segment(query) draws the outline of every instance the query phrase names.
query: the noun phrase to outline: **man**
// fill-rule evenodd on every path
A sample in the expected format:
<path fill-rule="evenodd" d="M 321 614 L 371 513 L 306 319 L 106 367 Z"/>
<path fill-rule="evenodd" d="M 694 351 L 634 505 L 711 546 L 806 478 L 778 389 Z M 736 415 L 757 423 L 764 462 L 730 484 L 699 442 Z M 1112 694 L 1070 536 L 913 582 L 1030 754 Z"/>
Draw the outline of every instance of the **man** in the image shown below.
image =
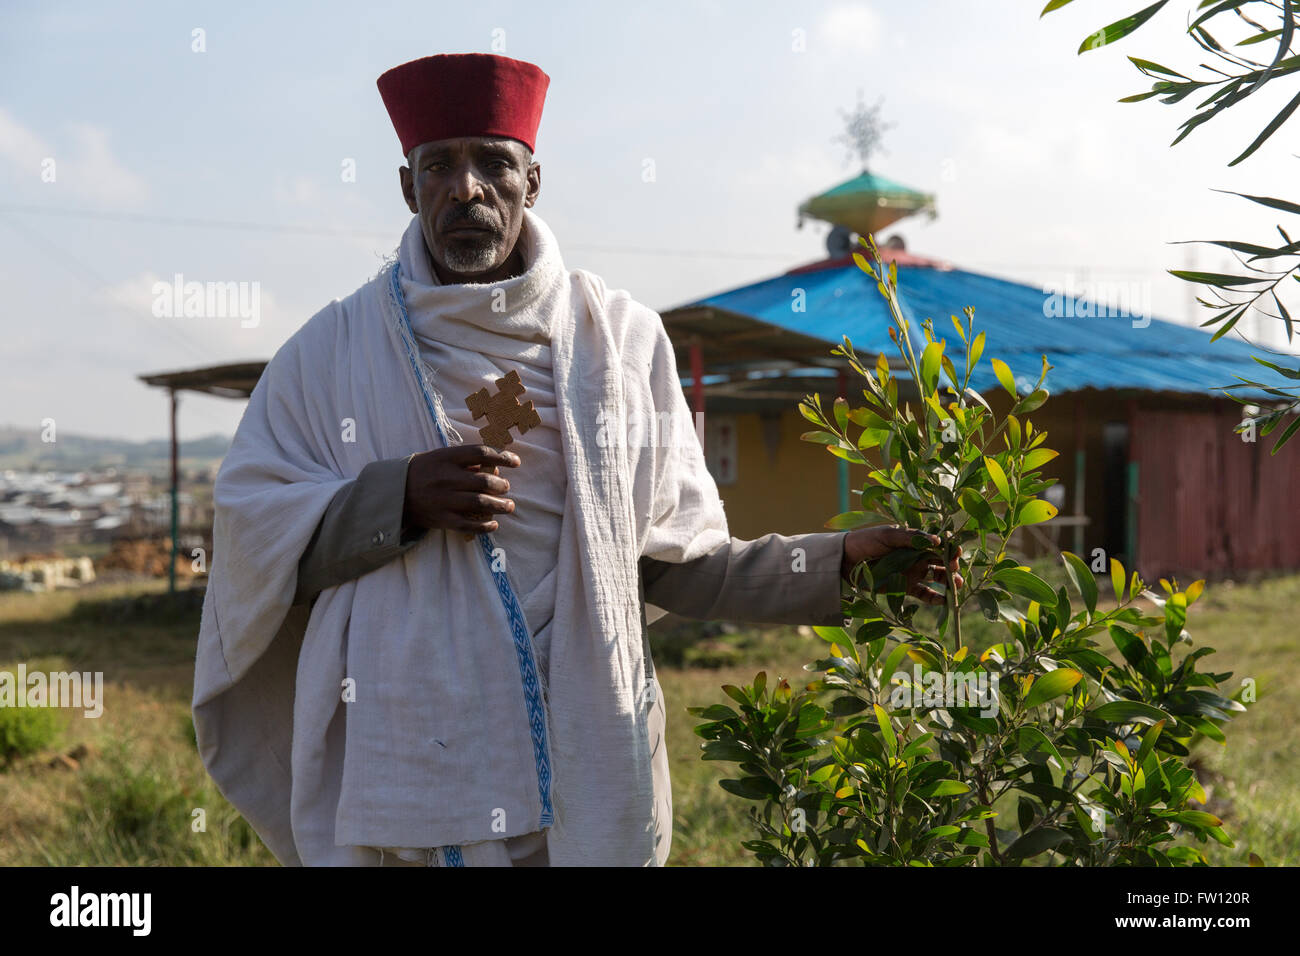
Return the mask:
<path fill-rule="evenodd" d="M 907 529 L 732 539 L 686 407 L 671 346 L 658 315 L 585 271 L 565 269 L 554 235 L 534 212 L 542 171 L 531 155 L 549 78 L 536 66 L 503 57 L 472 54 L 426 57 L 385 72 L 378 85 L 408 161 L 399 178 L 412 217 L 394 261 L 354 293 L 313 316 L 273 357 L 255 391 L 215 484 L 214 556 L 197 652 L 194 715 L 201 754 L 214 780 L 284 864 L 639 865 L 664 863 L 672 832 L 662 700 L 646 640 L 646 624 L 669 610 L 696 617 L 768 622 L 840 623 L 841 578 L 856 564 L 910 542 Z M 493 394 L 515 373 L 538 418 L 491 448 L 465 398 L 485 387 Z M 944 569 L 921 560 L 910 572 L 913 595 L 940 600 L 921 580 Z M 634 441 L 632 423 L 673 426 Z"/>

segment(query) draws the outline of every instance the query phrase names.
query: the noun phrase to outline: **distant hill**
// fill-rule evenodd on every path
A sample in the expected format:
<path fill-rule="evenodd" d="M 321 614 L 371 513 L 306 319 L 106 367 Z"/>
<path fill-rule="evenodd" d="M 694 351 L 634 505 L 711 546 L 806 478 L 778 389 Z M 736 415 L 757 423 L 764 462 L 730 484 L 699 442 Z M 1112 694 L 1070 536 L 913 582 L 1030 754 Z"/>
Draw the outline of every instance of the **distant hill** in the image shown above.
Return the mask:
<path fill-rule="evenodd" d="M 119 439 L 71 434 L 59 430 L 56 443 L 42 442 L 39 429 L 0 425 L 0 469 L 73 471 L 109 467 L 142 471 L 163 475 L 170 468 L 170 446 L 166 439 L 135 442 Z M 230 447 L 231 437 L 215 433 L 201 438 L 183 441 L 180 449 L 183 468 L 192 469 L 221 461 Z"/>

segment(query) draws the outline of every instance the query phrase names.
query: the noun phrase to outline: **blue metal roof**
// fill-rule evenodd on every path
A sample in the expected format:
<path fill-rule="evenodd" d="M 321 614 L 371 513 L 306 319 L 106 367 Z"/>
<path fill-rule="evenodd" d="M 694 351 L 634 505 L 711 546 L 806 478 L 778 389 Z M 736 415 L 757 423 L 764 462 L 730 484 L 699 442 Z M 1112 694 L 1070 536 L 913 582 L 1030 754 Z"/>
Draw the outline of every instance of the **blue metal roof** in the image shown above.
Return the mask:
<path fill-rule="evenodd" d="M 1031 385 L 1038 379 L 1043 354 L 1053 367 L 1044 384 L 1054 394 L 1083 389 L 1136 389 L 1222 396 L 1214 387 L 1236 383 L 1235 375 L 1271 382 L 1273 374 L 1250 358 L 1255 349 L 1230 334 L 1211 345 L 1211 332 L 1153 318 L 1106 314 L 1108 310 L 1076 297 L 1057 296 L 1032 286 L 959 269 L 902 264 L 898 266 L 899 299 L 905 315 L 917 323 L 914 341 L 924 341 L 918 323 L 932 317 L 937 337 L 947 339 L 947 352 L 959 369 L 964 348 L 948 317 L 973 306 L 976 332 L 985 331 L 987 345 L 971 384 L 981 392 L 998 387 L 989 360 L 997 357 L 1007 362 L 1018 380 Z M 828 349 L 847 335 L 858 353 L 897 355 L 888 335 L 892 318 L 874 280 L 850 261 L 810 271 L 789 273 L 692 302 L 685 307 L 712 306 L 828 341 Z M 796 289 L 803 289 L 805 312 L 794 311 Z"/>

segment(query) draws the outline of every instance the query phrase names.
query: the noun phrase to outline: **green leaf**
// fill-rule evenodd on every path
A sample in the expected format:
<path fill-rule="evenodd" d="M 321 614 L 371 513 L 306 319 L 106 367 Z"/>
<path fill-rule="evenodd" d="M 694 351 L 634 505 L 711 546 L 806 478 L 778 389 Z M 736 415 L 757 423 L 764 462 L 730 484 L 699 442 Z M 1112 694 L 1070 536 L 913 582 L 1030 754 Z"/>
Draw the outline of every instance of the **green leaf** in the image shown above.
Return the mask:
<path fill-rule="evenodd" d="M 1135 759 L 1135 765 L 1142 766 L 1161 734 L 1166 724 L 1163 719 L 1150 726 L 1143 736 L 1141 745 Z"/>
<path fill-rule="evenodd" d="M 1007 590 L 1045 605 L 1055 605 L 1057 601 L 1056 592 L 1045 582 L 1029 571 L 1022 568 L 1003 568 L 993 574 L 993 578 L 1004 586 Z"/>
<path fill-rule="evenodd" d="M 1146 644 L 1140 636 L 1124 628 L 1111 624 L 1108 628 L 1108 632 L 1114 643 L 1121 652 L 1128 663 L 1134 666 L 1140 666 L 1142 662 L 1148 655 Z"/>
<path fill-rule="evenodd" d="M 1060 8 L 1073 1 L 1071 0 L 1050 0 L 1040 14 L 1040 18 L 1048 13 Z"/>
<path fill-rule="evenodd" d="M 848 450 L 841 447 L 833 446 L 827 446 L 829 452 L 852 463 L 865 465 L 867 462 L 864 456 L 859 452 L 855 450 Z"/>
<path fill-rule="evenodd" d="M 962 491 L 960 497 L 960 502 L 964 510 L 973 517 L 978 527 L 986 531 L 997 531 L 1000 527 L 998 519 L 988 504 L 979 493 L 968 487 Z"/>
<path fill-rule="evenodd" d="M 1118 700 L 1100 706 L 1090 712 L 1093 717 L 1108 723 L 1119 723 L 1138 722 L 1152 724 L 1162 720 L 1171 722 L 1175 719 L 1169 714 L 1155 706 L 1138 701 Z"/>
<path fill-rule="evenodd" d="M 982 330 L 976 336 L 971 346 L 969 363 L 971 368 L 974 369 L 983 353 L 985 345 L 985 334 Z"/>
<path fill-rule="evenodd" d="M 1020 525 L 1027 525 L 1040 523 L 1051 519 L 1057 516 L 1058 510 L 1055 506 L 1042 499 L 1032 499 L 1024 504 L 1017 513 L 1016 523 Z"/>
<path fill-rule="evenodd" d="M 776 795 L 776 786 L 769 781 L 756 777 L 748 777 L 740 780 L 726 779 L 719 781 L 719 785 L 726 791 L 746 799 L 763 800 Z"/>
<path fill-rule="evenodd" d="M 894 756 L 897 752 L 897 739 L 893 730 L 888 713 L 878 704 L 872 704 L 879 725 L 881 734 L 887 745 L 887 753 Z"/>
<path fill-rule="evenodd" d="M 1004 853 L 1004 857 L 1008 859 L 1023 859 L 1032 857 L 1057 847 L 1068 840 L 1068 835 L 1062 830 L 1055 828 L 1043 827 L 1029 832 L 1022 836 L 1009 846 Z"/>
<path fill-rule="evenodd" d="M 1025 706 L 1029 708 L 1038 706 L 1070 691 L 1084 677 L 1080 672 L 1067 668 L 1059 668 L 1036 678 L 1024 700 Z"/>
<path fill-rule="evenodd" d="M 1297 430 L 1300 430 L 1300 416 L 1297 416 L 1287 427 L 1281 434 L 1277 441 L 1273 446 L 1270 452 L 1271 455 L 1275 455 L 1284 444 L 1293 437 Z"/>
<path fill-rule="evenodd" d="M 932 342 L 927 345 L 922 354 L 921 363 L 921 375 L 923 388 L 927 394 L 935 391 L 941 366 L 941 360 L 944 346 L 942 342 Z"/>
<path fill-rule="evenodd" d="M 1036 410 L 1044 404 L 1049 397 L 1049 392 L 1045 389 L 1037 389 L 1019 401 L 1014 407 L 1014 412 L 1020 414 L 1025 414 Z"/>
<path fill-rule="evenodd" d="M 1243 152 L 1230 162 L 1228 166 L 1234 166 L 1248 157 L 1260 147 L 1300 106 L 1300 94 L 1297 94 L 1270 122 Z"/>
<path fill-rule="evenodd" d="M 938 780 L 916 787 L 913 792 L 923 798 L 949 796 L 957 795 L 970 792 L 971 788 L 968 784 L 957 780 Z"/>
<path fill-rule="evenodd" d="M 1218 287 L 1236 286 L 1259 283 L 1268 281 L 1266 277 L 1245 276 L 1226 274 L 1170 269 L 1169 273 L 1186 281 Z"/>
<path fill-rule="evenodd" d="M 1186 810 L 1175 814 L 1173 818 L 1181 823 L 1198 828 L 1218 827 L 1222 825 L 1223 820 L 1212 814 L 1204 811 Z"/>
<path fill-rule="evenodd" d="M 985 457 L 984 461 L 991 478 L 1001 497 L 1009 503 L 1014 499 L 1011 492 L 1007 477 L 1002 468 L 995 459 Z"/>
<path fill-rule="evenodd" d="M 801 440 L 824 445 L 835 444 L 842 440 L 839 435 L 825 431 L 811 431 L 801 434 Z"/>
<path fill-rule="evenodd" d="M 1111 557 L 1110 562 L 1110 571 L 1112 586 L 1115 596 L 1117 602 L 1123 601 L 1125 588 L 1125 570 L 1122 564 L 1117 560 Z"/>
<path fill-rule="evenodd" d="M 1083 560 L 1071 552 L 1063 551 L 1062 556 L 1065 563 L 1065 570 L 1072 583 L 1083 599 L 1090 613 L 1095 612 L 1098 595 L 1098 590 L 1095 576 Z"/>
<path fill-rule="evenodd" d="M 847 427 L 849 407 L 846 399 L 842 397 L 838 397 L 834 400 L 833 407 L 833 412 L 838 426 L 842 431 Z"/>
<path fill-rule="evenodd" d="M 1006 391 L 1014 398 L 1018 398 L 1018 394 L 1016 388 L 1013 374 L 1006 363 L 999 359 L 992 359 L 992 367 L 999 382 Z"/>
<path fill-rule="evenodd" d="M 852 511 L 839 514 L 825 522 L 824 527 L 831 530 L 844 530 L 889 522 L 893 520 L 872 512 Z"/>
<path fill-rule="evenodd" d="M 721 687 L 724 693 L 743 706 L 752 706 L 753 702 L 746 693 L 734 685 L 726 684 Z"/>
<path fill-rule="evenodd" d="M 748 761 L 754 758 L 754 753 L 736 740 L 715 740 L 705 743 L 702 747 L 702 759 L 738 762 Z"/>
<path fill-rule="evenodd" d="M 1186 80 L 1190 78 L 1154 62 L 1129 55 L 1128 59 L 1143 72 L 1157 72 L 1169 76 L 1177 77 Z"/>
<path fill-rule="evenodd" d="M 1133 32 L 1149 19 L 1165 4 L 1166 0 L 1159 1 L 1131 15 L 1106 26 L 1086 38 L 1081 44 L 1077 52 L 1078 54 L 1107 45 Z"/>
<path fill-rule="evenodd" d="M 1052 460 L 1058 456 L 1058 452 L 1051 449 L 1043 448 L 1039 448 L 1030 452 L 1025 456 L 1022 467 L 1022 472 L 1026 472 L 1031 471 Z"/>
<path fill-rule="evenodd" d="M 1286 212 L 1300 215 L 1300 205 L 1294 202 L 1268 197 L 1239 193 L 1229 190 L 1216 190 L 1218 191 L 1245 198 L 1253 202 Z"/>
<path fill-rule="evenodd" d="M 1048 737 L 1035 727 L 1025 726 L 1020 728 L 1017 734 L 1017 744 L 1020 752 L 1033 762 L 1034 754 L 1042 754 L 1041 761 L 1034 762 L 1045 762 L 1050 757 L 1056 759 L 1059 768 L 1063 769 L 1068 765 L 1058 750 Z"/>

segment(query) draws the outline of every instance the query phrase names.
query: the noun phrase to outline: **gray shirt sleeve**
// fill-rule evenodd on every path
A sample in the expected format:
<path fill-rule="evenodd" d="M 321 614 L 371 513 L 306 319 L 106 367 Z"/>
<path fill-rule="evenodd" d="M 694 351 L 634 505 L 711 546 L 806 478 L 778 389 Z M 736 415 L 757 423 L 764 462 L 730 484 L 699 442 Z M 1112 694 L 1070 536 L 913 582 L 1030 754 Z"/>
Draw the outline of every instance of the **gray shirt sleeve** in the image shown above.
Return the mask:
<path fill-rule="evenodd" d="M 402 528 L 406 476 L 410 458 L 379 460 L 366 465 L 352 482 L 342 488 L 331 501 L 299 563 L 295 605 L 308 603 L 321 591 L 361 576 L 406 552 L 423 537 L 425 530 Z"/>
<path fill-rule="evenodd" d="M 729 545 L 689 562 L 675 564 L 644 557 L 639 560 L 647 603 L 689 618 L 750 623 L 842 625 L 841 593 L 844 531 L 787 536 L 772 533 L 751 541 L 732 538 Z"/>
<path fill-rule="evenodd" d="M 786 536 L 773 533 L 751 541 L 731 538 L 729 544 L 695 560 L 676 564 L 643 557 L 639 562 L 647 602 L 676 614 L 697 619 L 756 623 L 841 625 L 841 567 L 844 531 Z M 300 561 L 295 605 L 309 603 L 319 592 L 363 575 L 405 553 L 423 537 L 425 530 L 401 528 L 409 457 L 371 462 L 332 499 Z"/>

